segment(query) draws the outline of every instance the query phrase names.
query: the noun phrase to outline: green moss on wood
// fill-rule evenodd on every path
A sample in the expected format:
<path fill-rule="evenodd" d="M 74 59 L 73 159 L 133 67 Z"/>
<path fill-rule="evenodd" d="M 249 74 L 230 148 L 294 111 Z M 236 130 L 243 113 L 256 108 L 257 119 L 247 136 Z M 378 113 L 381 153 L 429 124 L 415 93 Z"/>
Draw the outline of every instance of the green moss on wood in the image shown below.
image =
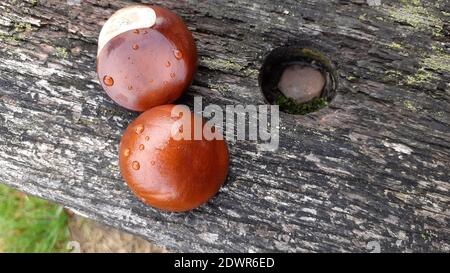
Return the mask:
<path fill-rule="evenodd" d="M 445 112 L 441 111 L 437 112 L 434 114 L 439 118 L 441 118 L 445 116 Z"/>
<path fill-rule="evenodd" d="M 244 72 L 245 76 L 249 77 L 250 78 L 257 79 L 259 74 L 259 70 L 250 68 L 246 68 Z"/>
<path fill-rule="evenodd" d="M 56 47 L 55 50 L 55 55 L 60 58 L 65 59 L 67 59 L 69 56 L 68 50 L 65 48 L 60 47 Z"/>
<path fill-rule="evenodd" d="M 404 71 L 390 70 L 386 71 L 383 80 L 386 82 L 396 82 L 407 85 L 419 87 L 424 86 L 433 82 L 434 81 L 439 80 L 441 76 L 438 74 L 450 73 L 450 54 L 447 53 L 439 46 L 433 43 L 431 55 L 429 52 L 419 51 L 418 56 L 419 61 L 417 70 L 414 74 L 410 75 L 405 75 Z M 400 49 L 403 45 L 395 43 L 390 44 L 390 48 Z"/>
<path fill-rule="evenodd" d="M 406 79 L 405 83 L 409 85 L 418 86 L 428 83 L 433 80 L 438 80 L 440 79 L 431 72 L 425 69 L 421 68 L 413 75 L 410 75 L 406 77 Z"/>
<path fill-rule="evenodd" d="M 235 71 L 237 72 L 243 70 L 244 68 L 243 66 L 237 63 L 227 60 L 216 58 L 203 58 L 201 61 L 202 63 L 211 69 L 225 71 Z"/>
<path fill-rule="evenodd" d="M 367 14 L 362 14 L 357 18 L 361 21 L 367 21 Z"/>
<path fill-rule="evenodd" d="M 393 8 L 389 10 L 389 15 L 397 21 L 402 23 L 407 24 L 418 30 L 423 30 L 432 32 L 434 36 L 442 36 L 443 22 L 440 18 L 436 16 L 426 8 L 421 5 L 420 1 L 416 0 L 411 1 L 400 1 L 404 4 L 402 6 Z"/>
<path fill-rule="evenodd" d="M 14 31 L 17 32 L 28 32 L 32 30 L 32 28 L 31 24 L 27 23 L 19 22 L 21 23 L 16 23 L 14 26 Z"/>
<path fill-rule="evenodd" d="M 323 65 L 329 70 L 332 70 L 332 65 L 330 61 L 330 60 L 320 53 L 314 50 L 307 48 L 302 48 L 301 51 L 301 55 L 312 59 L 317 61 Z"/>
<path fill-rule="evenodd" d="M 437 53 L 439 54 L 432 55 L 422 60 L 421 64 L 425 67 L 432 70 L 439 72 L 446 72 L 450 73 L 450 54 L 442 53 Z"/>
<path fill-rule="evenodd" d="M 404 107 L 408 110 L 413 112 L 417 112 L 418 110 L 411 101 L 404 101 Z"/>
<path fill-rule="evenodd" d="M 3 42 L 17 44 L 19 42 L 17 38 L 13 35 L 6 35 L 0 34 L 0 42 Z"/>
<path fill-rule="evenodd" d="M 351 75 L 350 75 L 346 77 L 347 80 L 351 82 L 355 81 L 357 78 L 355 76 Z"/>
<path fill-rule="evenodd" d="M 421 59 L 420 63 L 420 67 L 414 75 L 410 75 L 406 77 L 405 83 L 409 85 L 418 86 L 424 85 L 440 79 L 439 73 L 450 73 L 450 54 L 445 53 L 439 48 L 433 45 L 433 53 L 430 55 L 426 55 Z"/>
<path fill-rule="evenodd" d="M 427 242 L 430 242 L 436 239 L 437 237 L 438 239 L 438 235 L 436 235 L 433 231 L 429 230 L 424 230 L 424 231 L 421 235 L 422 239 Z"/>
<path fill-rule="evenodd" d="M 388 70 L 384 72 L 386 73 L 385 74 L 383 78 L 384 82 L 400 82 L 403 77 L 404 77 L 403 75 L 400 71 L 394 70 Z"/>
<path fill-rule="evenodd" d="M 280 108 L 280 110 L 291 114 L 304 115 L 313 112 L 317 111 L 327 106 L 328 104 L 327 100 L 323 98 L 316 98 L 311 101 L 310 102 L 301 104 L 290 98 L 288 98 L 282 95 L 278 96 L 275 102 Z"/>
<path fill-rule="evenodd" d="M 396 42 L 391 42 L 393 43 L 389 44 L 389 48 L 400 50 L 404 49 L 402 45 L 401 44 Z"/>
<path fill-rule="evenodd" d="M 222 93 L 229 92 L 230 90 L 230 89 L 227 85 L 221 84 L 209 84 L 209 85 L 212 90 L 216 90 Z"/>

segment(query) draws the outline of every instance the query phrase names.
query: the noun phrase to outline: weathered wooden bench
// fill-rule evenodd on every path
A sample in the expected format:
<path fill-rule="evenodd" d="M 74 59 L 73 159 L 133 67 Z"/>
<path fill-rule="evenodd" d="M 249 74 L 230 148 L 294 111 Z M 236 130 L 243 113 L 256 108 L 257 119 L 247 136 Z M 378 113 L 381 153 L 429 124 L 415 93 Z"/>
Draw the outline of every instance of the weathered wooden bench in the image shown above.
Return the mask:
<path fill-rule="evenodd" d="M 231 163 L 228 181 L 217 196 L 206 205 L 189 213 L 176 214 L 164 213 L 143 205 L 134 197 L 121 178 L 118 166 L 118 146 L 123 130 L 137 115 L 114 104 L 98 84 L 95 67 L 97 37 L 103 23 L 114 11 L 131 3 L 127 1 L 61 0 L 8 0 L 0 2 L 0 181 L 25 192 L 62 204 L 98 221 L 142 236 L 173 251 L 303 252 L 348 251 L 367 252 L 450 251 L 450 60 L 449 56 L 450 4 L 447 0 L 396 1 L 378 0 L 196 1 L 153 1 L 174 11 L 184 18 L 195 36 L 199 51 L 199 70 L 194 84 L 180 102 L 191 104 L 193 96 L 203 96 L 206 102 L 220 104 L 265 104 L 258 82 L 259 70 L 267 54 L 273 49 L 298 39 L 311 40 L 329 49 L 326 53 L 337 66 L 340 85 L 337 95 L 328 107 L 304 116 L 281 113 L 280 148 L 273 152 L 259 151 L 254 141 L 230 141 Z"/>

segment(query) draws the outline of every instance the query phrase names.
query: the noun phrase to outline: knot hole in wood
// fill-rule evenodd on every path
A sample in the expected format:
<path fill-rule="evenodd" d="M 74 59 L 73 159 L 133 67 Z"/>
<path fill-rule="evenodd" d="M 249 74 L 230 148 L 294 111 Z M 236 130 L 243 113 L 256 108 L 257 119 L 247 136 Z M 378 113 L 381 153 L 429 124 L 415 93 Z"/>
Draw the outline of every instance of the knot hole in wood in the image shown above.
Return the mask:
<path fill-rule="evenodd" d="M 280 111 L 297 115 L 303 115 L 317 111 L 327 106 L 337 94 L 339 85 L 336 67 L 327 55 L 311 43 L 308 43 L 308 47 L 302 44 L 279 47 L 271 51 L 265 59 L 259 75 L 259 83 L 263 94 L 268 104 L 280 105 Z"/>

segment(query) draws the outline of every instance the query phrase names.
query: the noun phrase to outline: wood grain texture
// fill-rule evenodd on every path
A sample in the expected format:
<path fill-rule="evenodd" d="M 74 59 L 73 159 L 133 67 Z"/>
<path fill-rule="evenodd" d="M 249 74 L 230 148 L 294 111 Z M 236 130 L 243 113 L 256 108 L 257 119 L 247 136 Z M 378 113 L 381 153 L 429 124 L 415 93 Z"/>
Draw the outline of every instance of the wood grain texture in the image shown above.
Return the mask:
<path fill-rule="evenodd" d="M 382 1 L 382 6 L 373 6 L 362 0 L 243 1 L 154 1 L 173 10 L 185 19 L 198 42 L 200 65 L 195 82 L 181 102 L 191 103 L 193 96 L 204 96 L 206 101 L 220 104 L 264 104 L 258 84 L 258 71 L 266 54 L 272 49 L 300 39 L 312 40 L 322 45 L 338 67 L 341 87 L 337 96 L 328 108 L 306 116 L 281 114 L 280 147 L 276 152 L 261 152 L 254 141 L 230 142 L 231 164 L 228 181 L 217 197 L 204 206 L 190 213 L 176 214 L 163 213 L 143 205 L 130 192 L 120 177 L 117 154 L 121 133 L 137 115 L 117 106 L 105 95 L 96 78 L 95 63 L 97 37 L 103 23 L 115 10 L 127 5 L 128 1 L 93 1 L 32 0 L 26 1 L 0 1 L 0 181 L 26 192 L 63 204 L 93 219 L 140 235 L 173 251 L 302 252 L 349 251 L 366 252 L 379 242 L 382 252 L 450 251 L 450 88 L 449 34 L 450 5 L 448 0 Z"/>

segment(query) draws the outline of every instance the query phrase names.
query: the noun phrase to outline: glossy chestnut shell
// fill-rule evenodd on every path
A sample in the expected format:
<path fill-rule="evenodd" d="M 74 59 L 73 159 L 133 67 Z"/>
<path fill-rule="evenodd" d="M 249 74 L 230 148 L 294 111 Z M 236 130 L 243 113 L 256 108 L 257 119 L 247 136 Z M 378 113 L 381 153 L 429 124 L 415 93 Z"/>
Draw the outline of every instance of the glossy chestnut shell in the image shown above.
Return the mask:
<path fill-rule="evenodd" d="M 183 92 L 187 89 L 193 80 L 197 66 L 197 52 L 194 40 L 191 33 L 187 28 L 182 19 L 172 12 L 162 7 L 146 5 L 134 5 L 117 11 L 105 24 L 99 38 L 99 46 L 97 58 L 97 73 L 103 88 L 114 101 L 125 108 L 136 111 L 144 111 L 156 106 L 171 103 L 181 96 Z"/>
<path fill-rule="evenodd" d="M 218 139 L 206 140 L 203 136 L 198 140 L 177 140 L 172 137 L 174 128 L 177 133 L 180 128 L 184 129 L 184 125 L 179 126 L 178 119 L 172 116 L 173 105 L 165 105 L 155 107 L 145 112 L 130 124 L 123 135 L 120 146 L 120 153 L 119 157 L 121 173 L 128 185 L 142 202 L 165 211 L 177 212 L 188 211 L 198 207 L 215 195 L 225 181 L 228 173 L 229 161 L 229 154 L 226 142 Z M 201 127 L 208 126 L 202 118 L 189 111 L 192 121 L 195 117 L 199 118 Z M 194 125 L 190 132 L 194 136 Z"/>

